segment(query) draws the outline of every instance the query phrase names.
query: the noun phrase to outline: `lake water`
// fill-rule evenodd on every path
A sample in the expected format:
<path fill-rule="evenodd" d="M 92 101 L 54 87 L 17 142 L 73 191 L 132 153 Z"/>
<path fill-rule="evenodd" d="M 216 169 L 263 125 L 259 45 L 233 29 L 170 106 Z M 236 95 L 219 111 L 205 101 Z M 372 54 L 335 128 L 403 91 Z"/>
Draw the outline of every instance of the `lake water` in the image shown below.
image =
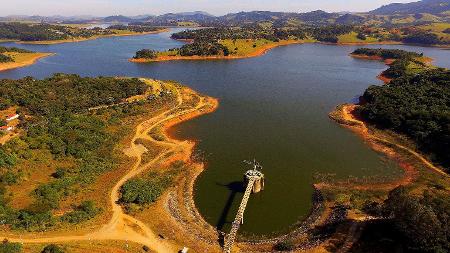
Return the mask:
<path fill-rule="evenodd" d="M 220 99 L 220 107 L 216 112 L 183 124 L 174 129 L 174 133 L 181 138 L 199 140 L 197 148 L 206 154 L 207 168 L 196 183 L 195 201 L 204 218 L 218 228 L 228 231 L 243 194 L 239 191 L 244 172 L 249 168 L 241 161 L 255 158 L 263 165 L 266 178 L 266 189 L 261 193 L 252 196 L 249 202 L 241 232 L 256 234 L 266 234 L 282 231 L 306 216 L 310 212 L 313 177 L 316 173 L 333 173 L 339 178 L 381 175 L 398 176 L 401 172 L 393 162 L 388 161 L 367 147 L 360 138 L 330 120 L 327 115 L 336 105 L 354 101 L 371 84 L 382 84 L 375 77 L 387 67 L 381 62 L 354 59 L 348 56 L 357 46 L 335 46 L 316 44 L 294 45 L 277 48 L 260 57 L 227 61 L 188 61 L 141 64 L 130 63 L 126 60 L 133 56 L 135 51 L 145 48 L 161 50 L 182 46 L 182 43 L 170 39 L 170 33 L 128 37 L 114 37 L 82 42 L 56 45 L 17 45 L 13 43 L 0 44 L 6 46 L 15 46 L 42 52 L 55 52 L 55 56 L 41 59 L 36 65 L 0 73 L 0 78 L 20 78 L 26 76 L 43 78 L 58 72 L 75 73 L 84 76 L 129 76 L 176 80 L 201 92 Z M 397 48 L 420 52 L 436 59 L 435 64 L 444 67 L 450 67 L 450 51 L 433 48 L 402 46 L 381 46 L 385 48 Z"/>

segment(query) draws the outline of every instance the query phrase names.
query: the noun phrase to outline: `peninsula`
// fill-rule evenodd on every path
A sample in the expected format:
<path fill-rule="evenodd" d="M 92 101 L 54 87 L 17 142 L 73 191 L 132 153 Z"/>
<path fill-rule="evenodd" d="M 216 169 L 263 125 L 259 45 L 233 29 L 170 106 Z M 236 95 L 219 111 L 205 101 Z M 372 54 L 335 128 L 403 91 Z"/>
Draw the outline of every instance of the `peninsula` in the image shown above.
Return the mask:
<path fill-rule="evenodd" d="M 23 49 L 12 47 L 0 47 L 0 71 L 3 71 L 23 67 L 31 65 L 35 63 L 39 59 L 53 55 L 52 53 L 38 53 Z"/>

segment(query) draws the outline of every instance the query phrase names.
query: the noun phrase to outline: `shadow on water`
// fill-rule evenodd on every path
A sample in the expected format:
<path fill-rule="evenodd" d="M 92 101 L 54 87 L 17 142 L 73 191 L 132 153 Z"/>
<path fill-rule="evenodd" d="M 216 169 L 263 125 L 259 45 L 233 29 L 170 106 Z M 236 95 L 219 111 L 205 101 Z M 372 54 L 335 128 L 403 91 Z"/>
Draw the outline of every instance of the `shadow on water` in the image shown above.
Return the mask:
<path fill-rule="evenodd" d="M 242 181 L 235 181 L 225 185 L 217 183 L 217 185 L 219 185 L 227 188 L 230 192 L 229 196 L 223 209 L 216 226 L 217 226 L 218 230 L 222 230 L 225 224 L 230 223 L 232 222 L 227 222 L 227 217 L 229 213 L 237 193 L 244 193 L 245 190 L 244 185 Z"/>

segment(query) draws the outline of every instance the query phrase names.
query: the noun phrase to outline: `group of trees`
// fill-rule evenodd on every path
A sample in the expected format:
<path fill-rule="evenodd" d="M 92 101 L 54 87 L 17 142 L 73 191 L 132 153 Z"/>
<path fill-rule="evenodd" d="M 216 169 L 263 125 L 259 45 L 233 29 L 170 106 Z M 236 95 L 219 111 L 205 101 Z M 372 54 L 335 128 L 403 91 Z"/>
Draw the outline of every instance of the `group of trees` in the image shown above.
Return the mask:
<path fill-rule="evenodd" d="M 134 57 L 134 59 L 153 59 L 157 58 L 157 51 L 148 49 L 144 49 L 137 51 Z"/>
<path fill-rule="evenodd" d="M 4 54 L 0 54 L 0 63 L 14 62 L 14 59 L 13 58 L 9 56 Z"/>
<path fill-rule="evenodd" d="M 339 39 L 338 40 L 338 36 L 346 34 L 351 32 L 355 29 L 353 26 L 347 25 L 331 25 L 329 26 L 324 26 L 308 29 L 308 34 L 309 34 L 314 38 L 319 41 L 333 43 L 337 43 Z"/>
<path fill-rule="evenodd" d="M 97 27 L 92 29 L 65 26 L 61 25 L 42 24 L 9 23 L 0 23 L 0 39 L 27 41 L 32 41 L 63 40 L 73 38 L 87 38 L 100 35 L 109 35 L 117 33 L 115 30 L 125 30 L 139 33 L 156 31 L 161 28 L 144 25 L 114 25 L 105 29 Z"/>
<path fill-rule="evenodd" d="M 399 187 L 390 192 L 388 199 L 385 202 L 383 208 L 384 216 L 388 217 L 392 217 L 392 221 L 394 226 L 401 234 L 405 239 L 407 246 L 410 250 L 414 250 L 418 252 L 448 252 L 450 248 L 450 199 L 447 194 L 441 193 L 438 191 L 425 191 L 422 196 L 409 193 L 404 187 Z"/>
<path fill-rule="evenodd" d="M 339 35 L 345 34 L 355 30 L 355 27 L 347 25 L 335 25 L 312 27 L 304 26 L 279 28 L 275 27 L 264 28 L 258 25 L 248 25 L 241 27 L 222 27 L 208 28 L 196 30 L 188 30 L 173 34 L 171 38 L 199 41 L 214 41 L 226 39 L 265 39 L 273 41 L 292 39 L 304 39 L 308 36 L 312 37 L 320 41 L 337 43 Z"/>
<path fill-rule="evenodd" d="M 141 33 L 149 32 L 153 32 L 157 31 L 161 29 L 161 27 L 157 27 L 144 25 L 133 25 L 129 24 L 131 25 L 113 25 L 108 27 L 107 29 L 110 30 L 124 30 Z"/>
<path fill-rule="evenodd" d="M 13 62 L 14 62 L 14 60 L 11 56 L 4 54 L 9 52 L 14 53 L 33 53 L 33 52 L 28 50 L 14 47 L 6 47 L 0 46 L 0 63 Z"/>
<path fill-rule="evenodd" d="M 380 86 L 370 86 L 365 92 L 363 96 L 364 103 L 360 106 L 359 112 L 365 119 L 381 128 L 387 129 L 391 129 L 397 132 L 405 134 L 414 140 L 420 149 L 430 155 L 434 161 L 438 162 L 448 168 L 450 164 L 450 70 L 435 68 L 437 69 L 423 67 L 421 70 L 413 73 L 407 72 L 408 64 L 411 64 L 410 54 L 404 53 L 399 53 L 407 56 L 400 58 L 391 65 L 389 75 L 394 78 L 388 85 Z M 393 51 L 392 54 L 398 54 L 398 51 Z"/>
<path fill-rule="evenodd" d="M 179 169 L 185 165 L 181 162 L 175 162 L 169 170 L 165 172 L 161 173 L 152 172 L 140 178 L 134 178 L 129 180 L 122 186 L 120 190 L 121 196 L 119 200 L 121 204 L 122 204 L 128 208 L 131 207 L 131 204 L 135 204 L 141 206 L 145 205 L 150 204 L 156 201 L 166 189 L 170 186 L 172 182 L 174 177 L 179 174 Z"/>
<path fill-rule="evenodd" d="M 42 24 L 9 23 L 0 23 L 0 39 L 4 39 L 26 41 L 36 41 L 59 40 L 63 40 L 67 39 L 80 37 L 87 38 L 98 35 L 105 35 L 114 34 L 113 30 L 107 29 L 97 28 L 91 29 L 71 27 L 64 26 L 60 25 Z"/>
<path fill-rule="evenodd" d="M 178 49 L 178 53 L 182 56 L 204 56 L 221 55 L 228 56 L 229 54 L 229 49 L 225 46 L 215 41 L 196 41 L 193 43 L 187 44 Z"/>
<path fill-rule="evenodd" d="M 5 239 L 0 245 L 0 253 L 19 253 L 23 252 L 23 248 L 21 243 L 12 243 Z M 63 248 L 59 246 L 54 244 L 51 244 L 46 246 L 42 249 L 41 253 L 63 253 L 65 252 Z"/>
<path fill-rule="evenodd" d="M 0 46 L 0 63 L 13 62 L 14 62 L 14 60 L 11 56 L 4 54 L 9 52 L 16 53 L 32 53 L 32 51 L 27 50 L 14 47 L 6 47 Z"/>
<path fill-rule="evenodd" d="M 364 48 L 360 48 L 355 50 L 352 54 L 356 55 L 375 56 L 380 57 L 385 60 L 388 59 L 402 59 L 406 58 L 410 59 L 418 57 L 422 57 L 424 55 L 415 52 L 411 52 L 403 50 L 397 49 L 384 49 L 380 48 L 378 49 Z"/>
<path fill-rule="evenodd" d="M 60 217 L 52 216 L 52 210 L 59 207 L 59 202 L 68 195 L 72 194 L 75 186 L 87 185 L 92 183 L 98 175 L 113 168 L 116 163 L 116 157 L 114 149 L 118 136 L 111 134 L 107 129 L 109 122 L 103 118 L 89 113 L 89 108 L 101 105 L 108 105 L 120 102 L 131 96 L 144 94 L 148 88 L 146 84 L 138 79 L 130 79 L 105 77 L 89 78 L 76 75 L 56 74 L 49 78 L 39 80 L 29 77 L 17 80 L 0 80 L 0 108 L 5 109 L 11 106 L 19 106 L 22 114 L 28 115 L 21 120 L 20 128 L 26 130 L 26 134 L 12 140 L 0 148 L 0 166 L 3 171 L 11 171 L 18 162 L 31 158 L 30 154 L 36 150 L 47 150 L 57 159 L 70 159 L 74 161 L 74 165 L 64 168 L 60 168 L 53 174 L 54 179 L 37 187 L 34 192 L 35 201 L 31 206 L 21 210 L 15 210 L 9 207 L 4 194 L 4 174 L 0 183 L 0 219 L 15 229 L 36 230 L 43 230 L 54 225 L 58 221 L 73 223 L 81 222 L 95 216 L 100 211 L 90 202 L 84 202 L 77 206 L 70 212 Z"/>
<path fill-rule="evenodd" d="M 412 33 L 405 36 L 402 40 L 405 43 L 413 44 L 432 45 L 437 45 L 442 44 L 444 43 L 440 40 L 439 36 L 433 33 L 422 31 L 416 31 Z"/>

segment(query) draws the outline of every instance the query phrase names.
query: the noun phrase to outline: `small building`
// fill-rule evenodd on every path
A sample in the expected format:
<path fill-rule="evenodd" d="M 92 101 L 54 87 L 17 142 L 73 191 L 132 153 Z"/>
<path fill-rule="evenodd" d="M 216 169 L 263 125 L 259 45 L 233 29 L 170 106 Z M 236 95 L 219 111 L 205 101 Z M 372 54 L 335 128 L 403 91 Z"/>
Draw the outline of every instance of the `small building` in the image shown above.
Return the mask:
<path fill-rule="evenodd" d="M 179 252 L 184 253 L 188 253 L 189 248 L 185 247 Z"/>
<path fill-rule="evenodd" d="M 19 114 L 10 114 L 12 115 L 8 115 L 6 118 L 6 121 L 11 121 L 19 118 Z"/>
<path fill-rule="evenodd" d="M 2 126 L 0 127 L 0 131 L 7 132 L 12 131 L 14 128 L 11 126 L 9 126 L 5 125 L 7 126 Z"/>

